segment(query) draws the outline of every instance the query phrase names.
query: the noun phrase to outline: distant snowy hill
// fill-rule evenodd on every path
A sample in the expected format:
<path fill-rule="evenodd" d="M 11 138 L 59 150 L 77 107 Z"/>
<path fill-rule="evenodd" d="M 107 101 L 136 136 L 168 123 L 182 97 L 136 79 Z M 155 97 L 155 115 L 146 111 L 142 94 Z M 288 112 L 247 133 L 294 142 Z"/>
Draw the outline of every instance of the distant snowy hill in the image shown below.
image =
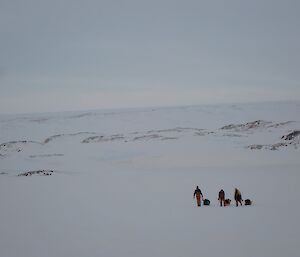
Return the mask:
<path fill-rule="evenodd" d="M 20 256 L 56 256 L 152 256 L 175 257 L 203 255 L 207 256 L 266 257 L 297 256 L 299 249 L 300 209 L 297 205 L 300 195 L 298 184 L 300 177 L 300 102 L 283 102 L 279 103 L 235 104 L 114 110 L 16 115 L 0 115 L 0 254 L 5 257 Z M 218 191 L 223 187 L 227 197 L 233 199 L 233 191 L 236 186 L 240 189 L 244 198 L 253 200 L 253 206 L 236 208 L 233 201 L 231 207 L 219 208 L 217 200 Z M 196 185 L 200 186 L 205 198 L 211 199 L 211 206 L 196 208 L 193 194 Z"/>

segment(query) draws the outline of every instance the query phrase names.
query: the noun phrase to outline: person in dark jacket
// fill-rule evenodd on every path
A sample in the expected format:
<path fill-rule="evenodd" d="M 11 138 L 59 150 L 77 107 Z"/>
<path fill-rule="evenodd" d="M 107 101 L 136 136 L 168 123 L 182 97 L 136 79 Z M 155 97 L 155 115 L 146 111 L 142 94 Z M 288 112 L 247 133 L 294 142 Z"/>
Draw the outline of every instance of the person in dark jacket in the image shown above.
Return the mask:
<path fill-rule="evenodd" d="M 225 208 L 225 193 L 223 189 L 222 188 L 219 192 L 218 197 L 218 199 L 220 203 L 221 208 L 223 205 Z"/>
<path fill-rule="evenodd" d="M 234 198 L 236 202 L 236 207 L 238 207 L 238 204 L 239 202 L 242 207 L 242 200 L 243 202 L 241 192 L 236 188 L 235 187 Z"/>
<path fill-rule="evenodd" d="M 197 186 L 194 192 L 194 199 L 196 195 L 197 203 L 198 207 L 202 206 L 201 205 L 201 197 L 203 200 L 203 195 L 201 191 L 198 186 Z"/>

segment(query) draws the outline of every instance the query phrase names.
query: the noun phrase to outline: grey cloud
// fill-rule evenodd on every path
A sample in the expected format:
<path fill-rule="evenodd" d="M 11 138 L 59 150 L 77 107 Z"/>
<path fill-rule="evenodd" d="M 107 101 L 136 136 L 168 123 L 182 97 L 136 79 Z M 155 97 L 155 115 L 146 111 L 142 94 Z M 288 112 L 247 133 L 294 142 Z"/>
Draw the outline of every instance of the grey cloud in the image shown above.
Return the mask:
<path fill-rule="evenodd" d="M 137 87 L 141 88 L 159 84 L 162 88 L 194 88 L 209 87 L 213 90 L 234 86 L 244 88 L 253 86 L 267 89 L 285 87 L 295 88 L 299 86 L 300 76 L 298 70 L 300 66 L 300 37 L 298 32 L 300 25 L 299 13 L 300 5 L 298 1 L 257 0 L 251 1 L 156 1 L 77 1 L 51 1 L 6 1 L 1 2 L 0 14 L 1 50 L 0 66 L 6 67 L 6 83 L 0 83 L 0 89 L 7 91 L 18 88 L 28 92 L 37 90 L 45 93 L 57 88 L 83 87 L 98 93 L 109 88 L 131 90 Z"/>

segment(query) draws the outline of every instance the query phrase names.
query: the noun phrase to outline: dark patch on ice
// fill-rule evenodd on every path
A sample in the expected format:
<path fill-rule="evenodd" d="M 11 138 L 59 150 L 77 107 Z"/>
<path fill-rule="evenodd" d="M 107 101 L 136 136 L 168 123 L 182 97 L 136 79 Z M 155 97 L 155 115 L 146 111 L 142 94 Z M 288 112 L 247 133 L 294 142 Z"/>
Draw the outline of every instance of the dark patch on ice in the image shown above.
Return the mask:
<path fill-rule="evenodd" d="M 42 123 L 47 121 L 51 119 L 49 118 L 35 118 L 37 119 L 32 119 L 30 120 L 31 122 Z"/>
<path fill-rule="evenodd" d="M 260 150 L 264 148 L 264 145 L 258 144 L 255 144 L 251 145 L 245 147 L 252 150 Z"/>
<path fill-rule="evenodd" d="M 97 112 L 88 112 L 80 114 L 73 115 L 65 117 L 65 119 L 78 119 L 87 117 L 98 116 L 108 116 L 121 114 L 121 112 L 99 112 L 95 111 Z"/>
<path fill-rule="evenodd" d="M 156 139 L 160 139 L 164 137 L 158 134 L 150 134 L 148 135 L 144 135 L 136 137 L 134 137 L 132 141 L 147 140 Z"/>
<path fill-rule="evenodd" d="M 228 134 L 224 134 L 221 136 L 228 137 L 248 137 L 245 135 L 238 134 L 226 133 Z"/>
<path fill-rule="evenodd" d="M 41 154 L 39 155 L 31 155 L 28 157 L 33 158 L 37 158 L 42 157 L 40 158 L 49 157 L 61 157 L 65 155 L 63 154 Z"/>
<path fill-rule="evenodd" d="M 0 172 L 0 175 L 7 175 L 9 173 L 5 172 Z"/>
<path fill-rule="evenodd" d="M 285 121 L 287 122 L 282 122 L 273 124 L 266 126 L 269 128 L 275 128 L 282 127 L 286 125 L 288 125 L 295 122 L 296 121 Z"/>
<path fill-rule="evenodd" d="M 215 132 L 211 131 L 198 131 L 200 132 L 195 132 L 194 135 L 197 136 L 204 136 L 212 134 L 215 134 Z"/>
<path fill-rule="evenodd" d="M 175 128 L 167 129 L 155 130 L 151 130 L 146 132 L 151 134 L 154 133 L 161 133 L 176 132 L 178 133 L 188 131 L 203 131 L 203 129 L 196 128 L 182 127 L 177 127 Z"/>
<path fill-rule="evenodd" d="M 34 175 L 49 176 L 55 173 L 54 172 L 53 170 L 38 170 L 36 171 L 29 171 L 18 174 L 18 176 L 30 176 Z"/>
<path fill-rule="evenodd" d="M 135 137 L 130 141 L 141 141 L 158 140 L 175 140 L 179 138 L 177 137 L 164 136 L 157 134 L 145 134 L 147 135 L 143 135 Z"/>
<path fill-rule="evenodd" d="M 275 143 L 277 144 L 272 144 L 264 145 L 256 144 L 247 146 L 246 148 L 253 150 L 263 150 L 261 149 L 270 150 L 277 150 L 282 147 L 287 146 L 289 145 L 282 143 Z"/>
<path fill-rule="evenodd" d="M 39 142 L 33 141 L 21 140 L 23 141 L 11 141 L 3 143 L 0 144 L 0 150 L 5 148 L 9 148 L 17 144 L 31 144 L 29 143 L 36 144 L 40 144 Z"/>
<path fill-rule="evenodd" d="M 87 117 L 91 116 L 95 116 L 96 114 L 97 113 L 88 112 L 86 113 L 76 115 L 70 116 L 67 118 L 73 119 Z"/>
<path fill-rule="evenodd" d="M 83 140 L 82 139 L 82 143 L 90 143 L 105 142 L 116 141 L 123 140 L 126 138 L 121 134 L 115 134 L 117 135 L 105 136 L 95 136 L 89 137 Z"/>
<path fill-rule="evenodd" d="M 79 132 L 77 133 L 63 134 L 59 134 L 51 136 L 45 139 L 43 143 L 45 144 L 49 143 L 49 142 L 59 138 L 66 137 L 71 137 L 83 135 L 86 135 L 97 134 L 93 132 Z"/>
<path fill-rule="evenodd" d="M 179 138 L 177 137 L 165 137 L 161 138 L 161 140 L 176 140 Z"/>

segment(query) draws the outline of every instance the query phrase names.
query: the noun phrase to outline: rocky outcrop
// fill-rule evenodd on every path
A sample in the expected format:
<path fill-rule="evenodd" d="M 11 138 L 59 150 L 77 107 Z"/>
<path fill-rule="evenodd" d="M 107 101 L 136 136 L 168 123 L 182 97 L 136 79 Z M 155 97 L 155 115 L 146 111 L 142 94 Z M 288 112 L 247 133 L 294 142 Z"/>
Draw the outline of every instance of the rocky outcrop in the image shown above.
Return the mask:
<path fill-rule="evenodd" d="M 49 170 L 39 170 L 35 171 L 30 171 L 24 172 L 19 174 L 18 176 L 30 176 L 34 175 L 49 176 L 55 173 L 53 172 L 55 171 Z"/>
<path fill-rule="evenodd" d="M 105 136 L 95 136 L 89 137 L 83 140 L 82 139 L 82 143 L 91 143 L 106 142 L 122 140 L 126 139 L 125 138 L 122 134 L 115 134 L 117 135 Z"/>
<path fill-rule="evenodd" d="M 268 125 L 272 124 L 272 122 L 265 121 L 261 120 L 257 120 L 255 121 L 239 124 L 231 124 L 221 127 L 220 130 L 232 130 L 238 132 L 248 131 L 251 130 L 263 127 L 265 127 Z"/>
<path fill-rule="evenodd" d="M 62 138 L 65 137 L 74 137 L 78 136 L 87 135 L 96 134 L 93 132 L 79 132 L 77 133 L 63 134 L 59 134 L 51 136 L 45 139 L 43 143 L 46 144 L 56 139 Z"/>
<path fill-rule="evenodd" d="M 295 147 L 293 148 L 298 148 L 298 146 L 300 143 L 300 130 L 295 130 L 281 137 L 281 139 L 285 141 L 281 142 L 279 142 L 277 143 L 264 145 L 258 144 L 250 145 L 245 148 L 247 148 L 253 150 L 259 150 L 263 149 L 272 150 L 277 150 L 280 148 L 291 146 Z"/>
<path fill-rule="evenodd" d="M 298 137 L 300 137 L 300 130 L 296 130 L 286 135 L 282 136 L 281 140 L 282 139 L 290 141 L 293 140 Z"/>

